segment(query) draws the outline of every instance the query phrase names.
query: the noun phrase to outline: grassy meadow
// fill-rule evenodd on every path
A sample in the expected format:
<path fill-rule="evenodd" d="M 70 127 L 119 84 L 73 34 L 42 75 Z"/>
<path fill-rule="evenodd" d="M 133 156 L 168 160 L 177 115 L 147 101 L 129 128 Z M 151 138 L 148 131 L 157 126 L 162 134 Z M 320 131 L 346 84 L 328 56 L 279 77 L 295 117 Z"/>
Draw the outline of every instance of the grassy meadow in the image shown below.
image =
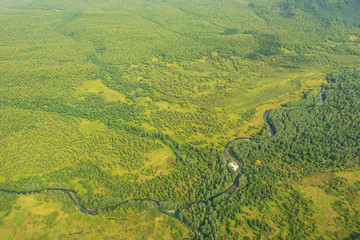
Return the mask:
<path fill-rule="evenodd" d="M 64 207 L 63 203 L 58 199 L 41 194 L 27 196 L 23 195 L 19 196 L 14 202 L 13 209 L 11 212 L 0 212 L 1 216 L 0 226 L 0 239 L 85 239 L 97 239 L 101 238 L 108 239 L 183 239 L 183 237 L 191 237 L 191 233 L 177 221 L 170 217 L 154 211 L 140 211 L 135 213 L 131 213 L 126 218 L 122 219 L 99 217 L 81 214 L 74 206 L 70 205 Z"/>

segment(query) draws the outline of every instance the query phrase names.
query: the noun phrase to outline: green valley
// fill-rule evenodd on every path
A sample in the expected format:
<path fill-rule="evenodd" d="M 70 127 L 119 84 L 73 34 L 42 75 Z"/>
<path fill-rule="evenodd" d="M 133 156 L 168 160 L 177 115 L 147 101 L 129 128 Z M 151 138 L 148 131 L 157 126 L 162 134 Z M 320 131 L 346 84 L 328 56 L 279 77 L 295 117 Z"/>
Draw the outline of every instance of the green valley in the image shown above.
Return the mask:
<path fill-rule="evenodd" d="M 360 237 L 359 115 L 360 111 L 360 0 L 115 0 L 46 0 L 0 0 L 0 239 L 296 239 L 356 239 Z"/>

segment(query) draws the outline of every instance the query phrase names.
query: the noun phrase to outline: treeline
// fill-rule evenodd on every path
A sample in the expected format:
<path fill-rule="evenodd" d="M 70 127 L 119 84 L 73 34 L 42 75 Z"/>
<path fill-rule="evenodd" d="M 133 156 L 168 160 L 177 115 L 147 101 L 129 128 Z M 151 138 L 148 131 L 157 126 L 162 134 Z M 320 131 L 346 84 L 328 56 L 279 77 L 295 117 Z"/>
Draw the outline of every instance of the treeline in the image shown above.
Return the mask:
<path fill-rule="evenodd" d="M 233 156 L 245 165 L 249 164 L 254 165 L 258 164 L 263 165 L 276 165 L 279 171 L 293 172 L 298 174 L 317 172 L 332 169 L 336 169 L 341 170 L 356 167 L 359 162 L 359 155 L 360 147 L 357 140 L 360 133 L 358 128 L 360 112 L 358 107 L 360 103 L 360 97 L 356 90 L 359 86 L 359 73 L 356 71 L 340 74 L 331 74 L 326 78 L 330 83 L 323 86 L 323 98 L 326 100 L 321 104 L 319 95 L 306 95 L 305 98 L 299 101 L 287 104 L 283 107 L 275 110 L 270 114 L 269 121 L 275 132 L 275 136 L 269 140 L 264 140 L 257 143 L 237 142 L 233 144 L 231 149 Z M 258 135 L 256 139 L 261 140 Z"/>
<path fill-rule="evenodd" d="M 355 70 L 342 73 L 329 74 L 326 79 L 329 83 L 322 86 L 326 100 L 321 104 L 319 94 L 306 94 L 303 99 L 289 103 L 278 109 L 272 111 L 268 121 L 275 131 L 275 136 L 269 139 L 269 130 L 268 125 L 250 141 L 234 141 L 230 146 L 232 156 L 238 159 L 243 168 L 238 191 L 230 195 L 223 195 L 211 201 L 196 204 L 180 210 L 179 218 L 192 228 L 200 230 L 204 239 L 237 239 L 241 237 L 251 240 L 249 236 L 239 234 L 239 229 L 251 229 L 252 239 L 256 239 L 266 236 L 280 236 L 293 239 L 301 239 L 318 234 L 315 216 L 312 201 L 302 195 L 293 183 L 299 183 L 304 177 L 315 173 L 332 171 L 353 170 L 358 168 L 360 151 L 358 141 L 359 133 L 360 95 L 357 90 L 360 86 L 360 72 Z M 358 183 L 350 186 L 344 178 L 334 178 L 322 185 L 327 194 L 333 195 L 341 198 L 346 195 L 346 200 L 338 200 L 332 208 L 348 220 L 339 220 L 339 226 L 345 230 L 342 236 L 356 235 L 356 227 L 359 223 L 359 219 L 354 217 L 359 210 L 353 205 L 359 195 Z M 340 233 L 334 231 L 328 236 L 335 236 Z M 257 219 L 257 210 L 261 213 Z M 344 215 L 348 210 L 349 216 Z M 347 227 L 345 222 L 350 223 Z"/>

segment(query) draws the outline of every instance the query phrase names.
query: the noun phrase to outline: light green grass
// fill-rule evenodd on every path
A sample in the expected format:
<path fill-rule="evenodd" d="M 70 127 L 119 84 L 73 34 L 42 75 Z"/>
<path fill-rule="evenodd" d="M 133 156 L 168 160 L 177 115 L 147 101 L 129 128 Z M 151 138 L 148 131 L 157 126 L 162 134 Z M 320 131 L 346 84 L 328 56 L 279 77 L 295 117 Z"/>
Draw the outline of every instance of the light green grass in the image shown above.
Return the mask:
<path fill-rule="evenodd" d="M 91 80 L 84 82 L 82 86 L 77 88 L 75 94 L 81 98 L 85 98 L 83 97 L 88 93 L 93 93 L 102 96 L 107 100 L 112 101 L 120 101 L 125 103 L 126 99 L 125 95 L 111 89 L 106 86 L 102 83 L 100 79 L 96 79 L 98 80 Z"/>
<path fill-rule="evenodd" d="M 10 214 L 2 218 L 3 223 L 0 227 L 0 239 L 38 239 L 45 235 L 47 239 L 56 239 L 60 238 L 71 239 L 75 238 L 88 239 L 112 238 L 121 239 L 181 239 L 185 237 L 190 237 L 190 233 L 179 221 L 158 212 L 151 211 L 127 221 L 108 220 L 104 217 L 86 215 L 79 212 L 74 207 L 73 211 L 62 211 L 62 203 L 56 200 L 50 200 L 44 201 L 45 194 L 35 196 L 20 196 L 15 205 L 21 208 L 13 209 Z"/>

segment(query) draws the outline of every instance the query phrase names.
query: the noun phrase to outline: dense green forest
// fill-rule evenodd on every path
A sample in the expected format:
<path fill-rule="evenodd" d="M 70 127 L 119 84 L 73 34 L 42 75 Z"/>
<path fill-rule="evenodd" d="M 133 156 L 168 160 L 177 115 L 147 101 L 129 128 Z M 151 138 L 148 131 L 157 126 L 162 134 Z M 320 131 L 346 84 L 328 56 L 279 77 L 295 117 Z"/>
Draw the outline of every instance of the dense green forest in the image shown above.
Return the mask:
<path fill-rule="evenodd" d="M 0 0 L 0 191 L 0 210 L 0 239 L 76 238 L 157 239 L 180 239 L 186 237 L 209 239 L 356 239 L 360 233 L 359 165 L 360 159 L 359 133 L 360 75 L 360 2 L 356 0 L 184 0 L 105 0 L 59 0 Z M 271 109 L 267 125 L 263 121 L 263 113 Z M 240 168 L 235 172 L 229 164 L 235 161 Z M 238 140 L 229 142 L 238 137 L 249 137 L 248 141 Z M 55 189 L 69 189 L 75 192 L 69 194 Z M 270 127 L 275 134 L 269 138 Z"/>
<path fill-rule="evenodd" d="M 269 118 L 269 124 L 274 130 L 274 135 L 269 139 L 269 128 L 265 128 L 250 141 L 233 141 L 230 146 L 230 153 L 243 167 L 243 176 L 246 182 L 237 194 L 244 202 L 233 209 L 239 209 L 243 206 L 255 206 L 261 211 L 268 211 L 275 206 L 281 214 L 285 214 L 283 221 L 291 221 L 288 227 L 281 229 L 284 223 L 275 221 L 272 217 L 261 223 L 255 224 L 260 234 L 274 231 L 267 222 L 272 220 L 281 233 L 277 233 L 291 239 L 316 238 L 320 237 L 343 238 L 348 234 L 359 235 L 358 228 L 360 223 L 359 212 L 360 191 L 358 178 L 352 186 L 344 177 L 336 177 L 336 173 L 343 171 L 358 171 L 360 162 L 359 153 L 359 107 L 360 95 L 358 90 L 360 86 L 360 71 L 348 71 L 347 72 L 329 74 L 326 78 L 329 83 L 323 85 L 323 103 L 320 99 L 318 93 L 306 93 L 303 99 L 291 102 L 271 112 Z M 338 232 L 328 232 L 316 237 L 319 234 L 314 216 L 316 210 L 311 199 L 307 199 L 300 193 L 303 186 L 297 186 L 307 177 L 315 175 L 327 176 L 319 186 L 326 194 L 340 198 L 332 204 L 332 208 L 341 216 L 336 223 L 336 227 L 343 229 Z M 284 194 L 290 194 L 291 199 L 281 199 Z M 288 203 L 296 205 L 289 208 L 281 209 Z"/>

